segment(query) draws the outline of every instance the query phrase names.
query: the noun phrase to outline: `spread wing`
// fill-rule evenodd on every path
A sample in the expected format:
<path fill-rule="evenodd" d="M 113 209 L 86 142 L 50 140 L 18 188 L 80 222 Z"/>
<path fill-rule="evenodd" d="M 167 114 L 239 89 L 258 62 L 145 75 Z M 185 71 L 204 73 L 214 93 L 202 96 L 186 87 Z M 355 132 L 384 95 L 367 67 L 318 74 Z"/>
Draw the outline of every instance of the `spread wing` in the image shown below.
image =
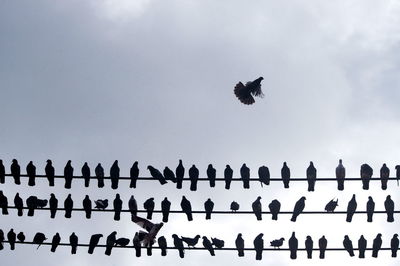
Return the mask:
<path fill-rule="evenodd" d="M 251 96 L 251 92 L 247 86 L 247 83 L 245 87 L 242 82 L 238 82 L 240 83 L 237 83 L 234 89 L 234 92 L 237 98 L 244 104 L 249 105 L 254 103 L 255 101 L 252 95 Z"/>
<path fill-rule="evenodd" d="M 144 218 L 138 217 L 140 216 L 132 216 L 132 221 L 147 231 L 150 232 L 154 226 L 154 224 L 148 220 Z"/>

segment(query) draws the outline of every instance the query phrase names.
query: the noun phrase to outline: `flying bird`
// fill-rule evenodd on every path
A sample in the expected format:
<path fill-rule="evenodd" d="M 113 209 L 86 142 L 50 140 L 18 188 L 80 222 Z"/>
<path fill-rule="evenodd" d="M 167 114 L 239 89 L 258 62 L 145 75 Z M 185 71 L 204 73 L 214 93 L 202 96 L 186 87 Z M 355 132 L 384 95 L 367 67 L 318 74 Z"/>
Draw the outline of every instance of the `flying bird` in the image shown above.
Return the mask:
<path fill-rule="evenodd" d="M 297 201 L 294 207 L 293 213 L 292 216 L 291 221 L 296 222 L 296 220 L 297 218 L 304 209 L 305 207 L 305 202 L 306 198 L 303 196 Z"/>
<path fill-rule="evenodd" d="M 247 85 L 245 85 L 241 82 L 237 83 L 234 88 L 234 93 L 239 100 L 244 104 L 249 105 L 253 104 L 255 101 L 254 96 L 262 98 L 264 97 L 264 95 L 261 89 L 261 82 L 263 79 L 263 77 L 259 77 L 253 81 L 250 81 L 245 84 Z"/>
<path fill-rule="evenodd" d="M 195 247 L 196 243 L 197 244 L 200 237 L 200 235 L 197 235 L 193 238 L 185 237 L 181 236 L 182 241 L 186 243 L 190 249 L 190 247 Z"/>
<path fill-rule="evenodd" d="M 153 244 L 158 233 L 162 227 L 164 223 L 153 223 L 146 219 L 138 216 L 132 216 L 132 221 L 147 231 L 147 233 L 142 231 L 138 232 L 143 234 L 143 240 L 141 240 L 142 243 L 144 247 L 147 247 Z"/>
<path fill-rule="evenodd" d="M 278 248 L 278 249 L 282 246 L 285 239 L 282 237 L 283 238 L 272 240 L 274 241 L 270 241 L 270 246 L 275 247 L 273 248 Z"/>
<path fill-rule="evenodd" d="M 325 211 L 328 212 L 334 212 L 334 211 L 338 205 L 338 199 L 336 199 L 336 201 L 333 199 L 327 203 L 325 207 Z"/>

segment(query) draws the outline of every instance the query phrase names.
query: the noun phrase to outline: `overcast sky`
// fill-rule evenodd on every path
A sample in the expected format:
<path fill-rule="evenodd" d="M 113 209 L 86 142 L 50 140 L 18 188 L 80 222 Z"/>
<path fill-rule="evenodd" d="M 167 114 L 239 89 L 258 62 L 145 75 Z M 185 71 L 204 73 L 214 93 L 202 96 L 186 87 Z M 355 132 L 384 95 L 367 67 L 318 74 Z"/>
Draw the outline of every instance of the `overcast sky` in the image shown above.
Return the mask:
<path fill-rule="evenodd" d="M 43 175 L 46 159 L 52 159 L 59 175 L 67 160 L 71 160 L 77 174 L 85 161 L 93 168 L 100 161 L 107 171 L 114 160 L 119 159 L 122 175 L 128 175 L 132 163 L 137 160 L 144 176 L 148 164 L 162 169 L 167 165 L 174 170 L 180 157 L 187 168 L 195 163 L 204 177 L 207 164 L 214 163 L 219 177 L 228 162 L 236 173 L 245 161 L 255 175 L 260 164 L 268 165 L 273 176 L 279 176 L 283 161 L 288 161 L 293 176 L 304 177 L 309 161 L 314 161 L 320 177 L 333 176 L 338 159 L 342 158 L 349 177 L 358 177 L 361 163 L 370 163 L 376 176 L 383 163 L 387 163 L 394 176 L 394 165 L 399 164 L 400 128 L 399 120 L 400 6 L 399 1 L 342 1 L 331 3 L 316 1 L 191 1 L 122 0 L 80 1 L 21 1 L 1 0 L 0 5 L 0 154 L 8 171 L 13 158 L 19 159 L 22 170 L 31 159 Z M 293 224 L 285 214 L 277 223 L 267 217 L 258 223 L 254 216 L 216 216 L 207 223 L 200 214 L 190 224 L 183 215 L 176 214 L 160 233 L 171 243 L 171 234 L 215 236 L 226 240 L 226 246 L 232 247 L 238 231 L 242 233 L 249 248 L 258 233 L 263 232 L 266 246 L 275 238 L 288 237 L 295 230 L 302 248 L 306 235 L 312 235 L 315 246 L 323 233 L 328 239 L 328 247 L 342 247 L 343 234 L 349 234 L 355 247 L 361 233 L 365 233 L 369 247 L 377 233 L 382 232 L 386 248 L 400 223 L 386 224 L 384 215 L 378 215 L 371 225 L 361 214 L 349 225 L 343 216 L 304 216 Z M 281 183 L 262 188 L 254 183 L 249 191 L 244 191 L 238 182 L 227 192 L 219 182 L 214 190 L 202 182 L 197 192 L 175 190 L 174 185 L 160 186 L 140 181 L 136 190 L 129 190 L 127 181 L 121 183 L 119 192 L 125 203 L 133 193 L 140 204 L 153 195 L 158 203 L 166 196 L 173 202 L 173 209 L 179 209 L 180 196 L 185 195 L 192 201 L 193 209 L 202 209 L 206 198 L 213 198 L 217 210 L 226 210 L 233 198 L 240 202 L 243 210 L 247 210 L 258 195 L 263 197 L 264 210 L 274 197 L 282 201 L 282 210 L 290 211 L 298 198 L 307 196 L 306 209 L 322 209 L 331 198 L 339 197 L 339 209 L 345 210 L 351 195 L 356 192 L 360 208 L 364 208 L 369 195 L 373 196 L 378 210 L 383 210 L 383 201 L 389 193 L 397 201 L 398 187 L 390 182 L 388 191 L 382 192 L 377 181 L 369 191 L 362 191 L 359 182 L 345 183 L 346 190 L 338 193 L 335 183 L 317 183 L 315 193 L 306 192 L 306 184 L 293 184 L 290 190 L 284 190 Z M 51 255 L 48 247 L 18 246 L 14 252 L 1 251 L 1 260 L 11 264 L 53 265 L 56 259 L 60 265 L 156 265 L 223 263 L 241 265 L 255 262 L 253 252 L 240 259 L 233 252 L 219 251 L 214 259 L 202 251 L 187 252 L 187 258 L 180 261 L 175 251 L 163 258 L 156 250 L 153 256 L 136 259 L 132 250 L 117 250 L 108 258 L 100 248 L 93 256 L 88 256 L 86 249 L 78 249 L 78 255 L 70 255 L 69 248 L 61 248 Z M 87 242 L 91 234 L 118 231 L 120 236 L 132 237 L 138 229 L 125 214 L 120 222 L 114 222 L 111 214 L 95 214 L 92 220 L 85 220 L 83 214 L 76 214 L 69 220 L 62 216 L 50 221 L 48 212 L 38 212 L 34 218 L 18 217 L 12 210 L 9 216 L 0 218 L 0 228 L 7 232 L 12 226 L 17 231 L 25 231 L 29 240 L 37 230 L 45 232 L 50 239 L 56 231 L 66 240 L 71 232 L 77 232 L 81 243 Z M 10 180 L 0 187 L 12 202 L 17 191 L 25 198 L 33 194 L 43 198 L 54 192 L 62 202 L 69 192 L 78 206 L 86 193 L 93 199 L 114 197 L 116 192 L 109 189 L 83 188 L 82 182 L 74 181 L 72 191 L 65 190 L 61 181 L 51 190 L 45 180 L 39 180 L 36 187 L 16 186 Z M 245 82 L 263 76 L 264 97 L 251 106 L 242 105 L 233 94 L 233 87 L 239 81 Z M 266 253 L 262 263 L 268 265 L 304 264 L 306 253 L 299 253 L 300 259 L 292 263 L 287 252 Z M 344 253 L 328 253 L 326 261 L 314 260 L 309 264 L 334 265 L 356 261 Z M 379 259 L 365 259 L 365 265 L 396 264 L 388 252 L 382 252 Z"/>

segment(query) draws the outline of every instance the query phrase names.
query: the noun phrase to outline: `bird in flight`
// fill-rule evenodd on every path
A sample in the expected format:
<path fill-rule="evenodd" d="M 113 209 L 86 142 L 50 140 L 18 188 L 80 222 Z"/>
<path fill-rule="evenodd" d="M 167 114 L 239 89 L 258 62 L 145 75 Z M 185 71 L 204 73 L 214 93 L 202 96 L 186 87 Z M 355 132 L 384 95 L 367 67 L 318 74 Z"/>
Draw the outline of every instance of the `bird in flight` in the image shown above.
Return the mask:
<path fill-rule="evenodd" d="M 250 105 L 254 103 L 255 101 L 253 96 L 256 96 L 261 98 L 265 97 L 261 89 L 261 82 L 263 79 L 263 77 L 259 77 L 253 81 L 248 81 L 245 85 L 241 82 L 237 83 L 235 87 L 234 88 L 234 92 L 236 96 L 243 104 Z"/>

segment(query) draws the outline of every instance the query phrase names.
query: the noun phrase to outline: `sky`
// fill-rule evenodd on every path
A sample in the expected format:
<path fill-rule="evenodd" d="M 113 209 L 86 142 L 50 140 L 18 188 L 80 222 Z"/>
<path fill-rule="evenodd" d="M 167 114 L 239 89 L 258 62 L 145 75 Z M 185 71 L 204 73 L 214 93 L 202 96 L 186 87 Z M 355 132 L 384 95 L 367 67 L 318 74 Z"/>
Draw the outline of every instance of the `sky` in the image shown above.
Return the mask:
<path fill-rule="evenodd" d="M 0 5 L 0 156 L 8 171 L 13 157 L 19 160 L 22 170 L 32 160 L 42 175 L 46 160 L 52 159 L 57 173 L 61 175 L 65 162 L 71 160 L 77 174 L 85 161 L 93 168 L 101 161 L 107 173 L 114 160 L 118 159 L 122 175 L 127 176 L 133 161 L 139 161 L 140 173 L 147 176 L 146 165 L 175 168 L 180 158 L 188 169 L 194 163 L 204 177 L 208 163 L 213 163 L 220 177 L 226 164 L 230 164 L 237 175 L 242 164 L 247 163 L 254 177 L 259 166 L 268 165 L 272 176 L 279 176 L 282 163 L 287 161 L 293 176 L 303 177 L 310 161 L 314 161 L 319 177 L 332 177 L 339 159 L 343 159 L 349 177 L 358 177 L 361 163 L 371 164 L 376 177 L 383 162 L 389 166 L 393 177 L 395 165 L 399 164 L 400 126 L 399 88 L 400 2 L 392 0 L 385 1 L 359 0 L 329 2 L 296 0 L 292 1 L 228 1 L 160 0 L 20 1 L 1 0 Z M 330 247 L 342 247 L 343 235 L 348 234 L 355 246 L 360 234 L 365 234 L 369 247 L 377 233 L 381 233 L 386 247 L 400 222 L 386 223 L 384 215 L 376 215 L 376 220 L 369 224 L 361 214 L 349 225 L 343 216 L 303 216 L 294 224 L 285 215 L 276 223 L 267 217 L 259 223 L 253 216 L 216 215 L 210 222 L 197 214 L 192 223 L 177 213 L 160 233 L 171 243 L 171 233 L 187 236 L 198 234 L 222 238 L 231 248 L 238 232 L 242 233 L 249 248 L 255 236 L 263 231 L 266 245 L 273 239 L 290 236 L 294 230 L 302 246 L 307 235 L 312 235 L 315 244 L 322 234 L 326 235 Z M 141 205 L 148 197 L 155 197 L 156 207 L 166 195 L 177 210 L 182 194 L 191 200 L 194 209 L 202 209 L 205 200 L 211 197 L 217 210 L 227 210 L 232 199 L 238 201 L 245 211 L 260 194 L 264 210 L 272 199 L 280 199 L 283 210 L 290 211 L 301 196 L 306 196 L 306 210 L 322 209 L 331 198 L 339 198 L 339 209 L 344 211 L 353 193 L 357 195 L 360 208 L 364 208 L 368 196 L 373 196 L 378 210 L 383 210 L 383 201 L 389 193 L 397 204 L 397 186 L 391 182 L 387 191 L 381 191 L 378 182 L 372 183 L 370 191 L 363 191 L 359 182 L 346 182 L 344 192 L 337 191 L 335 182 L 317 183 L 315 192 L 307 192 L 306 184 L 296 183 L 287 191 L 280 182 L 261 188 L 256 182 L 245 192 L 237 182 L 227 192 L 219 182 L 214 190 L 202 182 L 196 192 L 189 192 L 188 183 L 181 192 L 171 184 L 160 186 L 140 181 L 137 189 L 129 189 L 125 180 L 118 191 L 125 204 L 132 193 Z M 181 264 L 229 263 L 236 266 L 255 262 L 253 252 L 239 259 L 234 252 L 220 251 L 213 258 L 206 252 L 192 251 L 181 261 L 175 251 L 163 258 L 156 250 L 152 257 L 135 258 L 132 250 L 117 250 L 108 258 L 99 248 L 92 257 L 82 248 L 73 256 L 67 248 L 61 248 L 53 255 L 46 247 L 18 246 L 15 251 L 3 250 L 1 258 L 5 265 L 19 265 L 29 261 L 36 265 L 52 265 L 57 260 L 60 265 L 129 265 L 133 263 L 174 265 Z M 38 230 L 51 236 L 57 231 L 65 241 L 75 231 L 82 243 L 87 242 L 91 234 L 118 231 L 118 235 L 132 238 L 138 228 L 126 214 L 120 222 L 114 222 L 111 214 L 96 214 L 88 221 L 79 213 L 68 219 L 60 216 L 50 221 L 47 212 L 37 212 L 34 218 L 18 217 L 11 210 L 11 215 L 0 217 L 0 229 L 26 232 L 28 239 Z M 77 205 L 87 193 L 92 199 L 116 197 L 108 182 L 105 188 L 84 188 L 82 182 L 74 181 L 72 190 L 65 190 L 60 180 L 50 189 L 45 180 L 38 180 L 36 187 L 15 186 L 10 179 L 0 187 L 11 202 L 17 191 L 24 198 L 33 194 L 46 199 L 51 192 L 63 200 L 70 192 Z M 268 265 L 335 265 L 339 262 L 350 263 L 359 260 L 344 253 L 328 253 L 326 260 L 305 260 L 305 253 L 300 253 L 297 261 L 291 261 L 287 252 L 266 253 L 262 263 Z M 242 105 L 233 94 L 234 84 L 255 79 L 264 76 L 262 87 L 266 97 L 251 106 Z M 377 260 L 369 257 L 362 261 L 366 266 L 381 263 L 396 265 L 388 252 L 382 252 Z"/>

